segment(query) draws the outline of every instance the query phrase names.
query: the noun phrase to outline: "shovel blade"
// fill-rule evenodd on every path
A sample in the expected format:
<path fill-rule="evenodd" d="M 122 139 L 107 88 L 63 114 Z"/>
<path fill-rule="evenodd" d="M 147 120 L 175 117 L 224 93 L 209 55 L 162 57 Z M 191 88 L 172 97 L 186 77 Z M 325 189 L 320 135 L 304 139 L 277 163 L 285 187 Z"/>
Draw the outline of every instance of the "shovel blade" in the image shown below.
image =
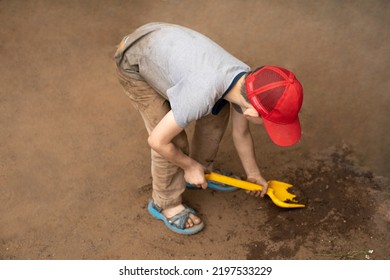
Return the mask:
<path fill-rule="evenodd" d="M 293 187 L 294 186 L 287 183 L 286 183 L 278 181 L 268 181 L 268 190 L 267 194 L 270 196 L 272 195 L 276 197 L 279 201 L 283 202 L 284 207 L 287 208 L 298 208 L 305 207 L 305 205 L 299 202 L 296 194 L 289 192 L 289 189 Z M 271 194 L 268 193 L 273 193 Z"/>
<path fill-rule="evenodd" d="M 293 188 L 293 185 L 286 183 L 278 181 L 272 180 L 273 181 L 268 181 L 268 186 L 267 196 L 268 194 L 272 200 L 279 206 L 285 208 L 300 208 L 305 207 L 305 205 L 299 202 L 297 198 L 297 195 L 289 191 L 288 189 Z"/>

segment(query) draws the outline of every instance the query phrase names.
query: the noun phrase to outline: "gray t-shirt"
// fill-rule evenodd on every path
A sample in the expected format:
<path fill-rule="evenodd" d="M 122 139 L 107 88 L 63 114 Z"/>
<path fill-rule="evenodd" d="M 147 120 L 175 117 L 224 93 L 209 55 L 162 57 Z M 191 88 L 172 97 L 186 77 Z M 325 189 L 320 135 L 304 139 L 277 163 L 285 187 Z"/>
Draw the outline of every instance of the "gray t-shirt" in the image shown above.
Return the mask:
<path fill-rule="evenodd" d="M 169 101 L 177 124 L 184 128 L 191 122 L 211 113 L 214 106 L 218 100 L 222 98 L 236 76 L 240 73 L 250 71 L 249 66 L 234 57 L 217 44 L 205 36 L 197 32 L 181 26 L 163 23 L 149 23 L 139 28 L 123 39 L 115 56 L 117 66 L 121 68 L 121 72 L 132 78 L 143 79 L 160 94 Z"/>

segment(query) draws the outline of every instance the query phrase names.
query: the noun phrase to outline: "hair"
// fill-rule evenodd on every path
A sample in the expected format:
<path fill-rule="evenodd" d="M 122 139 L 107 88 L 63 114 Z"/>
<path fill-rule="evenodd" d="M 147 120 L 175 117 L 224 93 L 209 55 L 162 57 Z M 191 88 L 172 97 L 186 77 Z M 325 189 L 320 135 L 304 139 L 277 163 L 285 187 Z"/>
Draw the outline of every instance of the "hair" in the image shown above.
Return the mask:
<path fill-rule="evenodd" d="M 244 77 L 244 81 L 241 85 L 240 92 L 241 94 L 248 103 L 250 103 L 250 101 L 247 95 L 246 86 L 246 80 L 248 76 L 249 75 L 259 70 L 260 69 L 264 67 L 262 66 L 263 67 L 259 67 L 252 71 L 247 72 Z M 242 114 L 243 112 L 240 106 L 236 104 L 232 103 L 232 107 L 239 113 Z"/>
<path fill-rule="evenodd" d="M 244 76 L 244 81 L 241 85 L 240 92 L 242 96 L 243 96 L 246 101 L 250 103 L 250 102 L 247 96 L 246 87 L 246 79 L 250 73 L 253 73 L 253 71 L 248 71 Z M 234 110 L 241 114 L 243 114 L 242 108 L 238 105 L 234 103 L 231 103 Z"/>
<path fill-rule="evenodd" d="M 249 74 L 253 73 L 253 71 L 249 71 L 251 72 L 246 73 L 244 77 L 244 81 L 241 85 L 240 92 L 241 94 L 247 102 L 249 102 L 248 95 L 247 97 L 246 84 L 246 80 Z"/>
<path fill-rule="evenodd" d="M 246 88 L 246 80 L 248 76 L 249 75 L 256 72 L 265 66 L 260 66 L 262 67 L 259 67 L 252 71 L 247 72 L 244 77 L 244 81 L 241 86 L 240 92 L 242 96 L 243 96 L 246 101 L 250 103 L 250 101 L 247 95 Z"/>

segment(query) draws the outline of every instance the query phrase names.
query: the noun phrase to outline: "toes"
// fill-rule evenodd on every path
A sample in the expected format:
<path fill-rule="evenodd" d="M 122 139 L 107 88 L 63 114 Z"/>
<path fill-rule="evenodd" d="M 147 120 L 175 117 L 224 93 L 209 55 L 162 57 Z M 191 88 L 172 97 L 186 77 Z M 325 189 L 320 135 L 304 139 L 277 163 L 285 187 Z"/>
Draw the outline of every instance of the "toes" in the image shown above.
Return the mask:
<path fill-rule="evenodd" d="M 194 224 L 196 225 L 201 223 L 201 219 L 198 217 L 192 214 L 190 216 L 191 221 L 192 219 L 193 224 Z"/>
<path fill-rule="evenodd" d="M 201 222 L 200 218 L 192 214 L 190 214 L 189 218 L 188 218 L 186 223 L 185 226 L 186 228 L 190 228 L 201 223 Z"/>
<path fill-rule="evenodd" d="M 194 224 L 191 219 L 188 219 L 186 223 L 186 228 L 190 228 L 190 227 L 194 226 Z"/>

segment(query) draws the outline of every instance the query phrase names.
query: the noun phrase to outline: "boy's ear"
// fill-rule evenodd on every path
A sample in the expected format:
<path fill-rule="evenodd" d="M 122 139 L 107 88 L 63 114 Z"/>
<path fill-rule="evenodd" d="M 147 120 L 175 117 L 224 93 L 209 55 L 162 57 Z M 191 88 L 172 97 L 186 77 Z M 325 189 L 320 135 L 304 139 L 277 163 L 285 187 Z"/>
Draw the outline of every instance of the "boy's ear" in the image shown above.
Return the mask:
<path fill-rule="evenodd" d="M 259 117 L 259 112 L 258 114 L 257 110 L 252 107 L 248 108 L 243 112 L 244 117 L 245 116 L 254 117 L 256 117 L 254 118 Z"/>

